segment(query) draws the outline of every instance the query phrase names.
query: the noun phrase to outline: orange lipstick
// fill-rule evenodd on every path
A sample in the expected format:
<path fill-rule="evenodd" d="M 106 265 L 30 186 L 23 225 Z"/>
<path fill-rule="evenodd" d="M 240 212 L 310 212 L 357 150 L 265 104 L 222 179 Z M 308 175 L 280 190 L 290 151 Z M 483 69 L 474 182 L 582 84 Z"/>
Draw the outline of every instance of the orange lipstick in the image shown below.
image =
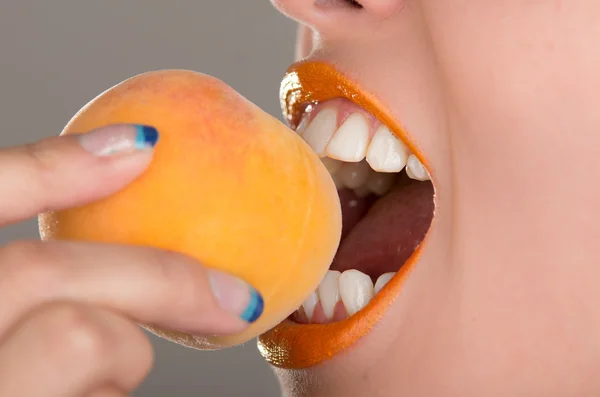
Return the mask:
<path fill-rule="evenodd" d="M 261 353 L 269 363 L 280 368 L 298 369 L 310 367 L 325 362 L 351 346 L 368 333 L 383 316 L 389 307 L 402 291 L 404 285 L 419 256 L 420 248 L 418 248 L 400 269 L 392 280 L 381 290 L 367 306 L 354 315 L 342 321 L 326 324 L 298 324 L 288 319 L 259 337 L 258 346 Z M 345 98 L 362 107 L 376 117 L 392 131 L 419 159 L 428 168 L 427 163 L 400 125 L 391 115 L 390 111 L 373 96 L 369 94 L 329 64 L 315 61 L 305 61 L 293 65 L 287 72 L 281 84 L 280 98 L 284 116 L 292 127 L 296 127 L 300 120 L 307 104 L 338 98 Z"/>

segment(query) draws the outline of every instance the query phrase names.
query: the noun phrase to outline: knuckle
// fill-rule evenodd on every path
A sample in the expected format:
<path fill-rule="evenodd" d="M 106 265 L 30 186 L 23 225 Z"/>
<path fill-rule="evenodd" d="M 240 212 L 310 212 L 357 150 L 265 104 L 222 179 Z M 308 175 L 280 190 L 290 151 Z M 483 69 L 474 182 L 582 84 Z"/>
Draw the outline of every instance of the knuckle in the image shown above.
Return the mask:
<path fill-rule="evenodd" d="M 196 314 L 198 307 L 206 300 L 203 296 L 208 288 L 203 288 L 203 273 L 202 268 L 199 264 L 195 264 L 192 260 L 179 253 L 166 250 L 156 250 L 151 253 L 149 258 L 152 263 L 154 269 L 156 269 L 156 275 L 160 281 L 161 291 L 164 301 L 169 307 L 174 316 L 179 316 L 183 318 L 198 317 Z"/>
<path fill-rule="evenodd" d="M 56 174 L 60 173 L 60 168 L 61 160 L 64 156 L 54 143 L 56 139 L 50 138 L 36 143 L 27 144 L 23 146 L 21 152 L 24 157 L 24 169 L 23 167 L 24 176 L 28 181 L 36 190 L 48 195 L 57 190 L 60 180 L 56 180 Z"/>
<path fill-rule="evenodd" d="M 182 261 L 177 253 L 165 250 L 156 249 L 149 251 L 147 259 L 151 266 L 156 271 L 157 275 L 160 279 L 165 280 L 165 285 L 176 285 L 181 282 L 181 279 L 184 278 L 185 266 L 182 266 Z"/>
<path fill-rule="evenodd" d="M 0 259 L 3 262 L 25 261 L 29 261 L 32 259 L 39 259 L 40 255 L 40 246 L 38 242 L 31 240 L 20 240 L 11 242 L 5 245 L 0 252 Z"/>
<path fill-rule="evenodd" d="M 144 259 L 155 269 L 159 276 L 165 277 L 169 277 L 169 264 L 172 260 L 169 253 L 163 250 L 157 249 L 151 249 L 147 251 Z"/>
<path fill-rule="evenodd" d="M 50 266 L 56 259 L 52 250 L 47 249 L 46 245 L 41 242 L 24 240 L 9 243 L 0 250 L 0 284 L 7 283 L 14 288 L 18 288 L 28 286 L 32 288 L 46 288 L 54 284 L 53 280 L 57 278 L 56 266 Z"/>
<path fill-rule="evenodd" d="M 113 346 L 113 339 L 108 331 L 91 311 L 82 305 L 70 304 L 56 304 L 46 312 L 48 320 L 48 327 L 46 335 L 50 338 L 49 343 L 63 355 L 79 362 L 88 362 L 91 360 L 97 360 L 107 355 Z"/>
<path fill-rule="evenodd" d="M 41 142 L 25 145 L 23 148 L 24 155 L 28 158 L 30 164 L 35 174 L 41 176 L 41 182 L 44 182 L 44 176 L 52 174 L 57 170 L 58 165 L 60 162 L 60 153 L 56 150 L 51 148 L 54 146 L 46 143 L 49 141 L 41 141 Z"/>

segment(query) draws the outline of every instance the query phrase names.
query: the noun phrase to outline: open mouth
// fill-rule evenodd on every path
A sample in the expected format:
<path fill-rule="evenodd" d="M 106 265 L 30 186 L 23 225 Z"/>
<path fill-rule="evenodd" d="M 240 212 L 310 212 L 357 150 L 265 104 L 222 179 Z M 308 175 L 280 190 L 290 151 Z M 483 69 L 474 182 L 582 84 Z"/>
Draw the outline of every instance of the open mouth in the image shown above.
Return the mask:
<path fill-rule="evenodd" d="M 289 368 L 301 368 L 315 365 L 330 358 L 350 346 L 369 331 L 399 294 L 410 269 L 415 263 L 419 249 L 433 220 L 434 208 L 434 190 L 429 174 L 418 153 L 383 106 L 326 63 L 304 62 L 296 65 L 289 71 L 282 86 L 282 106 L 289 123 L 320 157 L 335 181 L 340 196 L 343 218 L 342 240 L 332 265 L 319 286 L 288 319 L 259 338 L 259 349 L 265 358 L 274 365 Z"/>
<path fill-rule="evenodd" d="M 405 263 L 425 237 L 433 216 L 433 189 L 426 169 L 408 147 L 374 116 L 346 98 L 337 98 L 318 103 L 307 104 L 297 131 L 321 158 L 336 183 L 342 207 L 343 221 L 342 241 L 335 258 L 324 280 L 291 318 L 298 323 L 328 323 L 345 319 L 363 309 Z"/>

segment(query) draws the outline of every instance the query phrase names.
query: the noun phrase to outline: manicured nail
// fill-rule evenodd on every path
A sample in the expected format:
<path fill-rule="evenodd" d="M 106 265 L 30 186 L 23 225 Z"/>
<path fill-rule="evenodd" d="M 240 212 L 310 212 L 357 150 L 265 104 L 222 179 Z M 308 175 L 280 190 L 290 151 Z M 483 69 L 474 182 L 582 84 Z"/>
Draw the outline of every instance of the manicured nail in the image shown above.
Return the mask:
<path fill-rule="evenodd" d="M 264 302 L 262 297 L 254 288 L 238 278 L 220 271 L 210 270 L 209 275 L 210 284 L 214 295 L 221 307 L 225 310 L 240 317 L 243 320 L 249 323 L 253 323 L 259 318 L 263 311 L 264 307 Z"/>
<path fill-rule="evenodd" d="M 97 156 L 108 156 L 147 150 L 152 150 L 157 143 L 159 137 L 159 133 L 154 127 L 142 125 L 132 125 L 120 124 L 99 128 L 79 136 L 80 143 L 83 148 Z"/>

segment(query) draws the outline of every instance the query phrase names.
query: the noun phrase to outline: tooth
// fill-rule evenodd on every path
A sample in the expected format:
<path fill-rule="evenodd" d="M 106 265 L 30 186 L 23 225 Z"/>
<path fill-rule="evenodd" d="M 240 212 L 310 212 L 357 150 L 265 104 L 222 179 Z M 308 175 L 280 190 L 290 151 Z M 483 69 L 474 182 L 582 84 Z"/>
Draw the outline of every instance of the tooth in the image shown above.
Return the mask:
<path fill-rule="evenodd" d="M 323 163 L 331 175 L 334 175 L 340 168 L 343 163 L 340 161 L 326 157 L 322 158 L 321 157 L 322 164 Z"/>
<path fill-rule="evenodd" d="M 332 178 L 337 189 L 339 190 L 345 188 L 344 183 L 339 175 L 335 174 L 337 175 L 332 175 Z"/>
<path fill-rule="evenodd" d="M 353 190 L 354 194 L 359 198 L 363 198 L 368 196 L 371 194 L 371 190 L 365 185 L 363 185 Z"/>
<path fill-rule="evenodd" d="M 431 180 L 425 168 L 415 155 L 411 154 L 408 159 L 407 163 L 406 172 L 409 178 L 422 181 Z"/>
<path fill-rule="evenodd" d="M 309 323 L 313 320 L 312 319 L 316 305 L 320 301 L 316 292 L 313 292 L 304 302 L 302 305 Z"/>
<path fill-rule="evenodd" d="M 348 117 L 344 123 L 338 128 L 328 144 L 326 151 L 328 156 L 340 160 L 348 162 L 358 162 L 364 159 L 366 154 L 369 138 L 369 123 L 366 117 L 359 113 L 354 113 Z"/>
<path fill-rule="evenodd" d="M 394 272 L 389 272 L 391 273 L 385 273 L 378 278 L 375 284 L 374 288 L 374 292 L 375 294 L 379 293 L 384 286 L 392 279 L 395 274 Z"/>
<path fill-rule="evenodd" d="M 336 175 L 340 177 L 340 178 L 344 184 L 344 186 L 350 189 L 355 189 L 363 185 L 367 180 L 371 171 L 369 166 L 366 162 L 362 161 L 357 163 L 347 163 L 343 164 L 341 168 Z"/>
<path fill-rule="evenodd" d="M 388 192 L 392 187 L 394 183 L 396 178 L 396 174 L 390 173 L 372 172 L 369 176 L 365 186 L 372 192 L 380 196 L 382 196 Z"/>
<path fill-rule="evenodd" d="M 317 290 L 319 299 L 321 302 L 324 314 L 327 320 L 331 320 L 333 317 L 336 304 L 339 300 L 339 289 L 338 284 L 340 273 L 339 271 L 333 271 L 329 270 L 319 286 Z"/>
<path fill-rule="evenodd" d="M 341 274 L 338 282 L 340 295 L 343 303 L 349 316 L 353 315 L 366 306 L 374 296 L 373 284 L 369 276 L 357 270 L 348 270 Z"/>
<path fill-rule="evenodd" d="M 337 114 L 336 110 L 330 108 L 326 108 L 319 111 L 318 113 L 309 124 L 302 135 L 303 138 L 319 156 L 324 156 L 326 147 L 336 128 L 337 120 Z"/>
<path fill-rule="evenodd" d="M 385 125 L 381 125 L 376 132 L 370 144 L 365 158 L 373 170 L 381 172 L 398 172 L 402 170 L 406 164 L 409 151 L 402 141 L 395 137 Z"/>
<path fill-rule="evenodd" d="M 310 117 L 310 114 L 308 113 L 304 113 L 304 114 L 301 119 L 301 120 L 296 129 L 296 133 L 301 136 L 302 136 L 308 125 Z"/>

